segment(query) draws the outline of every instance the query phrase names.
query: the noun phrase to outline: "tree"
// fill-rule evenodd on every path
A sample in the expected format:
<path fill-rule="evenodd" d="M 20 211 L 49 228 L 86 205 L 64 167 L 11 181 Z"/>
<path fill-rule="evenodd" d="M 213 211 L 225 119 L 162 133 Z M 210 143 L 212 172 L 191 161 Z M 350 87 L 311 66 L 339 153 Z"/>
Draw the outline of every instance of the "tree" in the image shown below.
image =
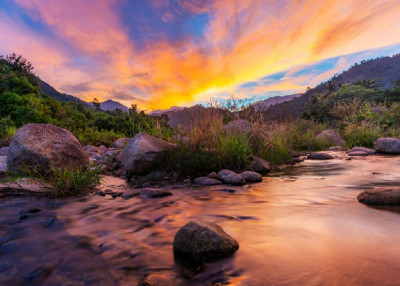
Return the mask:
<path fill-rule="evenodd" d="M 92 102 L 93 102 L 93 107 L 94 107 L 96 111 L 100 111 L 101 110 L 101 106 L 99 100 L 96 98 L 94 98 Z"/>

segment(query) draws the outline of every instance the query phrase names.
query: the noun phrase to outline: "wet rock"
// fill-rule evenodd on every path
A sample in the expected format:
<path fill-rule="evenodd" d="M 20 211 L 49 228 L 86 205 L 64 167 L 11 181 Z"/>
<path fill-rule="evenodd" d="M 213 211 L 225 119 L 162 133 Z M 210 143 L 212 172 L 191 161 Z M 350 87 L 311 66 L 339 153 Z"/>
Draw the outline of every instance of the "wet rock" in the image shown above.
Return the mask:
<path fill-rule="evenodd" d="M 226 170 L 226 169 L 218 172 L 218 178 L 222 181 L 227 184 L 234 185 L 241 185 L 245 184 L 245 178 L 244 180 L 241 176 L 234 172 L 230 170 Z"/>
<path fill-rule="evenodd" d="M 167 190 L 161 189 L 151 189 L 147 188 L 149 189 L 142 189 L 139 191 L 139 195 L 142 196 L 144 196 L 150 198 L 159 198 L 163 197 L 170 196 L 173 194 Z"/>
<path fill-rule="evenodd" d="M 122 198 L 128 200 L 126 199 L 131 199 L 131 198 L 139 195 L 139 192 L 135 190 L 132 190 L 128 191 L 122 194 L 121 197 Z"/>
<path fill-rule="evenodd" d="M 296 163 L 301 163 L 303 160 L 299 158 L 293 158 L 293 162 Z"/>
<path fill-rule="evenodd" d="M 119 149 L 123 149 L 131 139 L 132 138 L 121 138 L 117 140 L 112 144 L 112 147 Z"/>
<path fill-rule="evenodd" d="M 340 145 L 345 145 L 345 142 L 341 136 L 334 132 L 334 130 L 328 129 L 330 130 L 325 130 L 319 134 L 317 136 L 318 139 L 326 140 L 329 144 L 333 145 L 337 145 L 342 146 Z"/>
<path fill-rule="evenodd" d="M 369 154 L 368 152 L 360 151 L 350 151 L 352 152 L 348 152 L 347 155 L 350 156 L 368 156 Z"/>
<path fill-rule="evenodd" d="M 400 188 L 392 188 L 384 187 L 382 188 L 377 188 L 372 190 L 368 190 L 364 191 L 358 195 L 357 200 L 362 203 L 369 205 L 388 206 L 400 206 Z"/>
<path fill-rule="evenodd" d="M 270 172 L 271 171 L 271 167 L 270 163 L 256 156 L 250 155 L 248 158 L 248 159 L 251 163 L 247 166 L 247 170 L 249 171 L 253 171 L 261 174 L 264 175 Z"/>
<path fill-rule="evenodd" d="M 220 180 L 212 178 L 204 177 L 199 177 L 194 179 L 194 183 L 200 185 L 207 186 L 218 185 L 223 183 Z"/>
<path fill-rule="evenodd" d="M 331 146 L 333 147 L 329 147 L 328 150 L 331 151 L 343 151 L 343 147 L 341 146 Z"/>
<path fill-rule="evenodd" d="M 164 154 L 166 150 L 173 148 L 175 145 L 166 141 L 157 138 L 147 134 L 141 132 L 131 139 L 127 144 L 120 157 L 120 159 L 125 168 L 126 173 L 128 176 L 133 175 L 144 175 L 148 173 L 154 169 L 162 160 Z"/>
<path fill-rule="evenodd" d="M 244 178 L 246 182 L 260 182 L 262 181 L 262 177 L 261 174 L 258 173 L 253 171 L 246 171 L 239 174 L 242 178 Z"/>
<path fill-rule="evenodd" d="M 230 236 L 218 225 L 212 222 L 196 221 L 190 221 L 176 233 L 173 244 L 173 251 L 176 256 L 191 260 L 198 262 L 203 262 L 228 256 L 235 252 L 239 247 L 237 241 Z"/>
<path fill-rule="evenodd" d="M 380 153 L 389 154 L 400 154 L 400 139 L 396 138 L 379 138 L 375 143 L 374 142 L 375 150 Z"/>
<path fill-rule="evenodd" d="M 1 147 L 0 150 L 0 156 L 6 156 L 8 155 L 9 147 Z"/>
<path fill-rule="evenodd" d="M 354 147 L 350 150 L 346 152 L 348 153 L 358 151 L 365 152 L 369 154 L 369 155 L 373 155 L 376 154 L 376 151 L 373 149 L 368 148 L 359 146 L 355 146 L 357 147 Z"/>
<path fill-rule="evenodd" d="M 218 179 L 218 174 L 216 172 L 212 172 L 205 177 L 209 178 Z"/>
<path fill-rule="evenodd" d="M 307 158 L 307 159 L 314 160 L 329 160 L 334 158 L 330 155 L 326 153 L 315 152 L 310 154 L 309 154 Z"/>
<path fill-rule="evenodd" d="M 106 194 L 102 191 L 97 191 L 96 190 L 95 195 L 104 197 Z"/>
<path fill-rule="evenodd" d="M 23 168 L 38 168 L 39 171 L 46 172 L 50 171 L 50 165 L 54 166 L 58 168 L 69 169 L 81 167 L 86 169 L 89 165 L 89 160 L 87 154 L 74 136 L 68 131 L 62 128 L 49 124 L 27 124 L 17 130 L 12 140 L 8 154 L 7 161 L 8 169 L 12 172 L 19 172 Z"/>

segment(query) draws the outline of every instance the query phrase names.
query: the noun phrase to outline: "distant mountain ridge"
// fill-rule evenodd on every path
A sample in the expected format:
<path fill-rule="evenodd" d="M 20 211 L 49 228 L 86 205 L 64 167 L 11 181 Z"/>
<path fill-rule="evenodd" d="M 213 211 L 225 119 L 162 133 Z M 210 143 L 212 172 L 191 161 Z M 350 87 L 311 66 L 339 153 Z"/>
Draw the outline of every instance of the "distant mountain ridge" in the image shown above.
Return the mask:
<path fill-rule="evenodd" d="M 301 96 L 304 93 L 299 93 L 290 95 L 282 96 L 278 96 L 267 98 L 268 99 L 258 101 L 252 104 L 253 107 L 255 111 L 259 112 L 260 111 L 266 111 L 273 105 L 278 104 L 284 102 L 290 101 L 297 97 Z"/>
<path fill-rule="evenodd" d="M 53 87 L 49 84 L 37 77 L 37 78 L 41 92 L 54 99 L 61 102 L 69 102 L 73 101 L 82 103 L 87 104 L 87 102 L 83 101 L 80 99 L 74 96 L 68 94 L 62 93 L 58 91 Z"/>
<path fill-rule="evenodd" d="M 380 57 L 375 59 L 365 60 L 361 61 L 358 65 L 357 63 L 347 70 L 341 73 L 336 75 L 329 80 L 336 85 L 351 83 L 360 79 L 373 80 L 378 79 L 377 83 L 379 84 L 381 89 L 390 89 L 394 87 L 394 81 L 400 78 L 400 54 L 396 54 L 392 56 Z M 266 120 L 289 120 L 302 117 L 301 116 L 306 109 L 307 104 L 312 95 L 324 91 L 326 82 L 322 82 L 314 88 L 307 90 L 304 94 L 289 101 L 283 102 L 272 106 L 265 112 L 263 114 Z"/>
<path fill-rule="evenodd" d="M 106 101 L 100 103 L 100 108 L 105 111 L 112 111 L 118 109 L 124 112 L 128 112 L 129 110 L 129 108 L 122 104 L 116 101 L 110 99 Z"/>

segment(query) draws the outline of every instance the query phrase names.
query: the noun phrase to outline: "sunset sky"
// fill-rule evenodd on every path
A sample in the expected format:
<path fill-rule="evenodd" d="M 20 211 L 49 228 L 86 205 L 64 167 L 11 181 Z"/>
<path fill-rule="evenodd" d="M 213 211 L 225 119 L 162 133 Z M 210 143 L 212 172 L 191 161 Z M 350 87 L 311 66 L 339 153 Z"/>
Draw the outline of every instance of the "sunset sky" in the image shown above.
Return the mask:
<path fill-rule="evenodd" d="M 126 105 L 133 103 L 146 110 L 166 108 L 176 105 L 189 105 L 207 101 L 211 98 L 224 98 L 232 96 L 256 100 L 273 96 L 303 92 L 307 86 L 313 86 L 361 60 L 400 52 L 400 0 L 328 0 L 292 1 L 272 0 L 268 1 L 210 0 L 147 0 L 101 0 L 93 1 L 71 0 L 6 0 L 0 2 L 0 54 L 7 54 L 13 52 L 21 54 L 33 63 L 37 75 L 60 91 L 77 96 L 88 101 L 95 97 L 102 101 L 109 99 L 117 100 Z"/>

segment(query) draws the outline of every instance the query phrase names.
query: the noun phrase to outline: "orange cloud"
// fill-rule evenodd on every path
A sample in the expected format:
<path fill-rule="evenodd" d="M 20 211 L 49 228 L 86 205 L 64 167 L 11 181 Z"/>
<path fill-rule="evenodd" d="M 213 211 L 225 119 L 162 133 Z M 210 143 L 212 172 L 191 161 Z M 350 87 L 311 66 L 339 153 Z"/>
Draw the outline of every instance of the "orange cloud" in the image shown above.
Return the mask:
<path fill-rule="evenodd" d="M 33 35 L 31 30 L 22 28 L 15 22 L 13 27 L 0 20 L 0 36 L 5 37 L 4 26 L 8 32 L 13 28 L 17 36 L 8 42 L 32 60 L 37 68 L 37 73 L 65 92 L 76 91 L 76 95 L 88 100 L 94 97 L 102 99 L 115 98 L 126 104 L 137 103 L 144 108 L 166 108 L 212 97 L 214 93 L 229 91 L 241 84 L 278 72 L 309 64 L 323 59 L 400 43 L 400 2 L 396 0 L 355 0 L 263 1 L 259 0 L 247 1 L 222 0 L 218 1 L 177 1 L 181 10 L 197 15 L 206 13 L 209 21 L 201 27 L 201 36 L 187 35 L 174 42 L 160 33 L 153 39 L 142 39 L 141 49 L 129 34 L 130 30 L 122 23 L 116 8 L 122 1 L 114 0 L 88 1 L 34 0 L 30 1 L 16 0 L 33 18 L 42 22 L 54 33 L 54 37 L 67 44 L 64 48 L 58 42 Z M 259 90 L 296 89 L 306 85 L 290 78 L 272 87 L 263 87 Z M 173 9 L 158 16 L 167 22 L 174 21 L 180 17 L 179 11 Z M 167 0 L 159 0 L 152 3 L 156 12 L 170 4 Z M 46 72 L 46 54 L 50 61 L 54 61 L 51 72 Z M 81 65 L 79 60 L 70 60 L 76 55 L 84 59 Z M 21 39 L 28 39 L 33 44 L 29 45 Z M 117 94 L 125 94 L 120 99 Z M 325 80 L 321 74 L 318 79 Z"/>

